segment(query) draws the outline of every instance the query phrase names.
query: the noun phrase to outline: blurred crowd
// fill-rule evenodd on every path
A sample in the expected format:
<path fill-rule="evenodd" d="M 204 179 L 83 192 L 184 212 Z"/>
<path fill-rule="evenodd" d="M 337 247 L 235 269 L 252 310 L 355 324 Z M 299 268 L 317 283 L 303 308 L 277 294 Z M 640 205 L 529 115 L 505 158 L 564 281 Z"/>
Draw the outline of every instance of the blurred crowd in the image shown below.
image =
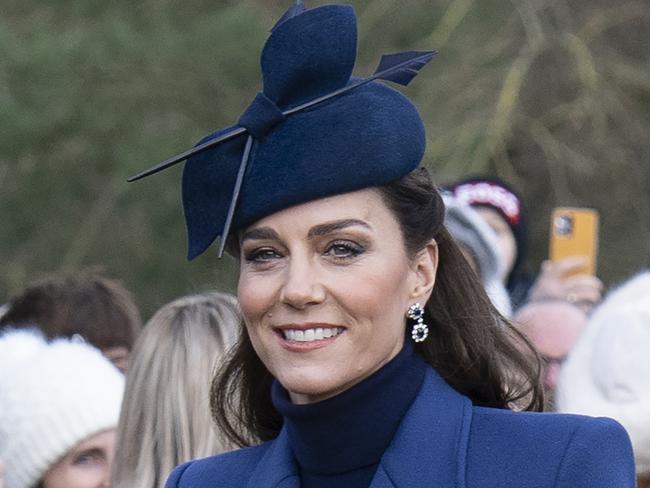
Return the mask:
<path fill-rule="evenodd" d="M 178 298 L 160 308 L 143 326 L 135 300 L 120 282 L 97 272 L 84 272 L 36 281 L 17 296 L 8 298 L 0 310 L 0 488 L 31 488 L 162 487 L 172 467 L 189 460 L 221 452 L 231 448 L 210 420 L 211 378 L 243 329 L 236 299 L 229 294 L 211 291 Z M 639 486 L 650 486 L 650 373 L 650 364 L 644 354 L 650 342 L 650 271 L 646 269 L 608 291 L 598 277 L 577 272 L 585 263 L 580 255 L 543 263 L 535 274 L 525 271 L 527 245 L 526 214 L 523 199 L 507 184 L 495 178 L 471 178 L 442 187 L 446 208 L 445 222 L 500 313 L 510 320 L 536 349 L 540 379 L 545 389 L 545 410 L 608 417 L 618 420 L 627 430 L 634 446 Z"/>

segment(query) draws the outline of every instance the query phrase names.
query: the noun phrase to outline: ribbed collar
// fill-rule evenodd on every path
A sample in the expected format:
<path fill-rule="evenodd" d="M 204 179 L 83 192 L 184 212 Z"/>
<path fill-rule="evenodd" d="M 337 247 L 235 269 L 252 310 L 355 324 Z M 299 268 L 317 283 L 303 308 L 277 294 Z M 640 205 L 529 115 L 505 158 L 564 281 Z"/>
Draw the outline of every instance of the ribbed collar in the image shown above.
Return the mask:
<path fill-rule="evenodd" d="M 273 405 L 284 418 L 285 426 L 291 448 L 302 470 L 324 475 L 334 475 L 378 464 L 382 455 L 390 443 L 404 415 L 414 400 L 422 384 L 425 375 L 426 363 L 413 349 L 411 342 L 407 340 L 401 352 L 379 370 L 358 384 L 333 398 L 307 405 L 296 405 L 291 403 L 287 391 L 275 380 L 272 389 Z"/>

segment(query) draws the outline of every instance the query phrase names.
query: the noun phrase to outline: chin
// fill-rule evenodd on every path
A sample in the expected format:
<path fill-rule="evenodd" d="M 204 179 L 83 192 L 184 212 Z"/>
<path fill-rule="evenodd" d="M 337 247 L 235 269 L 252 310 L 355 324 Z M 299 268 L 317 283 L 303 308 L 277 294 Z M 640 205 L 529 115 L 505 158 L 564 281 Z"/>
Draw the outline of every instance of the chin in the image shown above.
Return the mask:
<path fill-rule="evenodd" d="M 305 368 L 300 371 L 295 371 L 284 374 L 280 374 L 276 377 L 280 383 L 289 393 L 312 398 L 324 399 L 333 396 L 344 389 L 345 382 L 334 379 L 331 373 L 326 373 L 329 369 L 320 367 L 318 368 Z"/>

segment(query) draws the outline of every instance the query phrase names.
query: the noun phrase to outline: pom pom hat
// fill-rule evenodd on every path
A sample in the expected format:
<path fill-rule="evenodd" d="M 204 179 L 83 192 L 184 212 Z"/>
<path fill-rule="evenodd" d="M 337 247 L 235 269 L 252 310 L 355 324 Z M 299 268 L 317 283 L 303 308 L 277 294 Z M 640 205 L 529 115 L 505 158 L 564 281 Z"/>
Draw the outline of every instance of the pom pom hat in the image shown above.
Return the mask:
<path fill-rule="evenodd" d="M 406 85 L 433 56 L 434 52 L 409 52 L 383 56 L 376 72 L 371 77 L 359 79 L 351 76 L 356 57 L 356 19 L 352 7 L 343 5 L 328 5 L 308 10 L 298 1 L 277 23 L 263 49 L 261 60 L 263 88 L 239 119 L 238 124 L 208 135 L 194 148 L 133 177 L 130 181 L 150 175 L 187 158 L 183 174 L 183 201 L 188 237 L 188 259 L 192 259 L 205 251 L 217 237 L 221 237 L 220 256 L 229 232 L 242 229 L 263 217 L 292 206 L 319 198 L 387 184 L 404 176 L 417 167 L 423 156 L 425 145 L 424 127 L 416 109 L 407 98 L 378 80 L 385 80 Z"/>
<path fill-rule="evenodd" d="M 123 376 L 97 349 L 80 341 L 59 338 L 48 344 L 41 334 L 33 330 L 22 329 L 3 333 L 0 337 L 0 459 L 5 467 L 5 488 L 31 488 L 41 479 L 48 469 L 77 444 L 88 437 L 117 425 L 124 386 Z"/>

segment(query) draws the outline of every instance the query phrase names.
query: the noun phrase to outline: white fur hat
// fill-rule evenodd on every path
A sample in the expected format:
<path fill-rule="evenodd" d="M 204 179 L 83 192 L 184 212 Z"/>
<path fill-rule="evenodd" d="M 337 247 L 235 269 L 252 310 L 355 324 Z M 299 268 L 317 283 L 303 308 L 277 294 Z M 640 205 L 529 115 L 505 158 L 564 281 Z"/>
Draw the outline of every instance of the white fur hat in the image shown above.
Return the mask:
<path fill-rule="evenodd" d="M 0 458 L 5 468 L 5 488 L 31 488 L 41 479 L 49 467 L 78 443 L 91 435 L 117 426 L 124 385 L 124 377 L 98 350 L 80 340 L 56 339 L 49 344 L 37 331 L 21 329 L 6 332 L 0 335 Z"/>
<path fill-rule="evenodd" d="M 634 449 L 638 474 L 650 474 L 650 361 L 648 357 L 650 353 L 650 272 L 644 272 L 612 292 L 594 312 L 587 328 L 570 354 L 561 372 L 557 393 L 558 409 L 563 412 L 612 417 L 621 423 L 629 433 Z"/>

